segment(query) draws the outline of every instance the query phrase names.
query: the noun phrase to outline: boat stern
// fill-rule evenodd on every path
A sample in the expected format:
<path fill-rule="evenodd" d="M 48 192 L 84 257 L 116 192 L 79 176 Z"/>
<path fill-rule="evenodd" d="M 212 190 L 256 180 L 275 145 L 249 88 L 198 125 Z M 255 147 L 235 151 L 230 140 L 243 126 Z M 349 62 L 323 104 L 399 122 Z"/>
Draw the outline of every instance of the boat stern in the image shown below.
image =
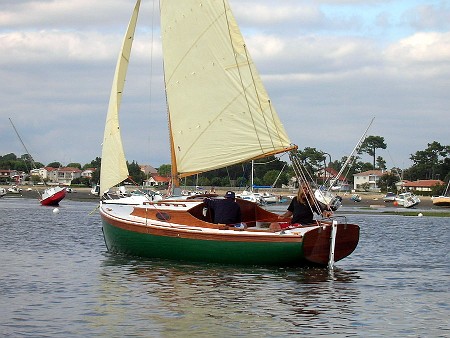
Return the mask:
<path fill-rule="evenodd" d="M 305 260 L 317 265 L 327 265 L 330 256 L 331 234 L 332 224 L 327 223 L 305 233 L 303 241 L 303 252 Z M 337 229 L 335 241 L 334 262 L 338 261 L 350 255 L 355 249 L 359 241 L 359 235 L 360 229 L 358 225 L 342 223 L 337 225 Z"/>

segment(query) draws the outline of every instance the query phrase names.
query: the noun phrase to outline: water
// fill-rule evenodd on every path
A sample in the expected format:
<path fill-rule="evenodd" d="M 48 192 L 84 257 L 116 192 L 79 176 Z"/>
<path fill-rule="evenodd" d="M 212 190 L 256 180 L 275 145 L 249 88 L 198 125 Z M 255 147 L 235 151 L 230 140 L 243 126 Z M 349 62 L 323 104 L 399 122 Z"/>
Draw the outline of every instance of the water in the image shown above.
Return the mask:
<path fill-rule="evenodd" d="M 65 337 L 121 337 L 125 336 L 148 337 L 197 336 L 230 337 L 278 337 L 293 334 L 306 336 L 379 337 L 450 337 L 449 315 L 450 265 L 448 261 L 449 218 L 387 216 L 376 214 L 348 215 L 348 221 L 361 224 L 361 241 L 353 255 L 338 263 L 333 273 L 323 269 L 290 269 L 255 267 L 236 267 L 179 263 L 147 260 L 112 255 L 106 252 L 98 214 L 88 215 L 97 205 L 90 202 L 63 201 L 58 213 L 53 213 L 53 208 L 39 206 L 37 201 L 29 199 L 0 199 L 0 336 Z"/>

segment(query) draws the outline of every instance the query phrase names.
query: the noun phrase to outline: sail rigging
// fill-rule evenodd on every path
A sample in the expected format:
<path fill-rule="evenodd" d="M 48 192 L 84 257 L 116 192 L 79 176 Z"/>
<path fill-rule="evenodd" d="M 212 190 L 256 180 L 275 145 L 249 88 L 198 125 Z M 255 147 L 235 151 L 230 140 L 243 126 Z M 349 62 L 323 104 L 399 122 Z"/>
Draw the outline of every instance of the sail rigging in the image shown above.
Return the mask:
<path fill-rule="evenodd" d="M 176 168 L 179 178 L 283 152 L 294 148 L 270 100 L 247 49 L 241 33 L 227 1 L 219 0 L 205 1 L 174 1 L 162 0 L 160 4 L 162 45 L 164 54 L 164 69 L 169 119 L 171 135 L 172 166 Z"/>
<path fill-rule="evenodd" d="M 131 51 L 140 5 L 140 0 L 138 0 L 135 7 L 131 18 L 123 41 L 121 50 L 117 61 L 116 68 L 111 91 L 107 116 L 105 126 L 102 150 L 102 159 L 100 175 L 100 193 L 101 195 L 114 186 L 128 178 L 129 173 L 123 148 L 119 123 L 119 112 Z"/>

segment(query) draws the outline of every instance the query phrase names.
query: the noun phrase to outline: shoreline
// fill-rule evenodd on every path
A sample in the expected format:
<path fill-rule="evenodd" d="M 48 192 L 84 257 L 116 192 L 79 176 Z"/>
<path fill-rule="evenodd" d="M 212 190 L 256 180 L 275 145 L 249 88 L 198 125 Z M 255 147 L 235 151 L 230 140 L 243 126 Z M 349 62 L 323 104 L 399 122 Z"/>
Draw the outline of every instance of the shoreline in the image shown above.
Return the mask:
<path fill-rule="evenodd" d="M 358 194 L 361 198 L 361 202 L 355 202 L 351 199 L 352 193 L 340 194 L 336 194 L 342 197 L 342 206 L 343 210 L 339 209 L 337 213 L 356 213 L 367 212 L 392 213 L 396 214 L 400 213 L 415 214 L 420 211 L 443 213 L 450 213 L 450 208 L 446 207 L 440 207 L 434 206 L 430 196 L 419 196 L 421 202 L 414 208 L 395 207 L 392 202 L 383 202 L 384 193 L 367 193 L 363 192 Z M 66 192 L 65 200 L 78 201 L 90 201 L 95 202 L 99 201 L 99 197 L 91 194 L 91 188 L 80 187 L 72 188 L 74 192 Z M 36 187 L 20 186 L 22 190 L 20 194 L 8 193 L 1 199 L 6 198 L 31 198 L 39 199 L 38 190 L 41 194 L 45 187 L 41 186 Z M 228 190 L 239 191 L 237 190 L 221 188 L 216 189 L 217 196 L 223 196 Z M 296 194 L 291 191 L 276 192 L 276 194 L 284 197 Z M 274 204 L 281 206 L 288 205 L 290 199 L 286 202 Z M 1 185 L 7 190 L 9 186 Z M 134 190 L 134 187 L 131 187 L 127 190 Z M 33 190 L 28 190 L 30 188 Z"/>

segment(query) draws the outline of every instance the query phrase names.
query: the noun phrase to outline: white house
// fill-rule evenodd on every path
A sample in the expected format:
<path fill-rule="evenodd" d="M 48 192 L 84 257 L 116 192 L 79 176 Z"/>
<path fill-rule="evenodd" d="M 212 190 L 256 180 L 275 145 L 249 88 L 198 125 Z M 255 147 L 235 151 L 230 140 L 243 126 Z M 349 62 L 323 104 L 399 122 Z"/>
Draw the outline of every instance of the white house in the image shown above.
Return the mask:
<path fill-rule="evenodd" d="M 371 170 L 363 172 L 355 174 L 354 175 L 354 189 L 357 190 L 364 190 L 362 186 L 366 184 L 368 185 L 368 189 L 374 191 L 379 191 L 378 184 L 379 179 L 383 176 L 384 172 L 381 170 Z"/>
<path fill-rule="evenodd" d="M 96 171 L 96 168 L 88 168 L 81 172 L 81 177 L 88 178 L 92 178 L 93 173 Z"/>
<path fill-rule="evenodd" d="M 158 174 L 152 174 L 151 177 L 143 182 L 144 187 L 151 187 L 164 185 L 169 183 L 170 182 L 170 178 L 157 175 Z"/>
<path fill-rule="evenodd" d="M 80 178 L 82 172 L 80 169 L 71 167 L 65 167 L 57 168 L 49 167 L 46 167 L 38 169 L 38 174 L 44 179 L 48 180 L 48 182 L 60 185 L 70 185 L 72 180 L 76 178 Z"/>

